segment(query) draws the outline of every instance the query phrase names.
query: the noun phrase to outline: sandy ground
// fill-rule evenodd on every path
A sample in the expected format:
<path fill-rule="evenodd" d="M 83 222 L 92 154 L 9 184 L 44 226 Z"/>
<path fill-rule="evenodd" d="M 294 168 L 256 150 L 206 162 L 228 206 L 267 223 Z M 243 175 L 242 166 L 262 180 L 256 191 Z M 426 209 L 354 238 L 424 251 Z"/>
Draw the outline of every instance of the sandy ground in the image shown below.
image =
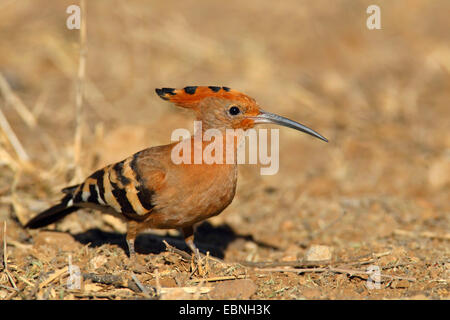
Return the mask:
<path fill-rule="evenodd" d="M 88 1 L 84 98 L 80 123 L 77 127 L 76 96 L 80 48 L 78 31 L 66 29 L 67 7 L 74 1 L 56 1 L 40 5 L 35 1 L 3 1 L 0 6 L 0 108 L 18 141 L 1 125 L 0 147 L 0 299 L 125 299 L 148 298 L 173 299 L 448 299 L 450 275 L 450 128 L 450 33 L 448 1 L 380 1 L 382 30 L 367 30 L 366 25 L 368 1 L 282 1 L 275 6 L 272 1 Z M 230 87 L 254 96 L 265 109 L 307 124 L 328 138 L 328 144 L 289 129 L 280 129 L 280 170 L 273 176 L 261 176 L 259 165 L 241 165 L 236 198 L 224 212 L 198 226 L 195 242 L 206 257 L 194 263 L 177 230 L 151 230 L 139 236 L 136 243 L 141 268 L 129 267 L 122 222 L 94 211 L 82 210 L 43 230 L 24 230 L 22 226 L 30 218 L 61 198 L 60 189 L 79 180 L 101 166 L 120 160 L 145 147 L 169 143 L 173 128 L 193 128 L 192 115 L 159 99 L 153 89 L 159 87 L 182 87 L 190 85 L 217 85 Z M 74 146 L 76 128 L 82 128 L 82 142 L 79 151 Z M 70 285 L 70 280 L 76 280 L 79 270 L 79 287 Z M 367 269 L 375 272 L 370 279 Z"/>

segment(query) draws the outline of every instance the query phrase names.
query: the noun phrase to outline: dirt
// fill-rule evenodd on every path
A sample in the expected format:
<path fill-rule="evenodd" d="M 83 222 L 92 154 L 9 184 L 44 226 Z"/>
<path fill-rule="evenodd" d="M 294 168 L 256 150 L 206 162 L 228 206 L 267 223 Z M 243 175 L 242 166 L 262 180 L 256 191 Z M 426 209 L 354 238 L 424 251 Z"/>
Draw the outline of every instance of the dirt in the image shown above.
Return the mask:
<path fill-rule="evenodd" d="M 450 283 L 450 130 L 450 67 L 448 1 L 408 0 L 408 11 L 398 2 L 381 1 L 382 30 L 368 30 L 365 25 L 369 2 L 337 1 L 332 3 L 287 0 L 273 6 L 273 1 L 220 3 L 188 0 L 151 3 L 137 1 L 87 2 L 87 53 L 80 154 L 73 148 L 76 125 L 75 103 L 79 53 L 78 31 L 65 28 L 67 1 L 59 1 L 47 7 L 23 2 L 5 2 L 0 9 L 0 72 L 8 88 L 0 85 L 0 108 L 30 160 L 25 161 L 4 129 L 0 130 L 0 299 L 437 299 L 449 299 Z M 60 190 L 104 165 L 120 160 L 146 147 L 169 143 L 172 130 L 179 128 L 193 129 L 193 116 L 156 97 L 154 87 L 182 87 L 190 85 L 221 85 L 240 90 L 256 98 L 266 110 L 286 116 L 310 126 L 329 139 L 329 144 L 287 128 L 280 129 L 279 171 L 274 175 L 260 176 L 260 165 L 242 165 L 239 169 L 238 186 L 235 199 L 223 213 L 197 226 L 196 243 L 204 257 L 195 262 L 177 230 L 150 230 L 137 237 L 138 265 L 130 264 L 125 241 L 125 225 L 117 219 L 84 209 L 42 230 L 24 230 L 23 225 L 38 212 L 55 203 L 61 196 Z"/>

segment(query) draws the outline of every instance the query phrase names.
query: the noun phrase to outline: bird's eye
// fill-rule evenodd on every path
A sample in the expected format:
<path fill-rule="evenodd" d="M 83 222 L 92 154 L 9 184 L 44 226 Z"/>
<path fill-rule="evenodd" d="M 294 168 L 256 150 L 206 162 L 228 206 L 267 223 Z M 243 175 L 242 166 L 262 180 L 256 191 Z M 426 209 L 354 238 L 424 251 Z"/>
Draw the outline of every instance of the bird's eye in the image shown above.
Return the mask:
<path fill-rule="evenodd" d="M 239 108 L 240 107 L 235 106 L 231 106 L 233 107 L 230 107 L 229 112 L 229 114 L 234 116 L 240 113 L 241 112 Z"/>

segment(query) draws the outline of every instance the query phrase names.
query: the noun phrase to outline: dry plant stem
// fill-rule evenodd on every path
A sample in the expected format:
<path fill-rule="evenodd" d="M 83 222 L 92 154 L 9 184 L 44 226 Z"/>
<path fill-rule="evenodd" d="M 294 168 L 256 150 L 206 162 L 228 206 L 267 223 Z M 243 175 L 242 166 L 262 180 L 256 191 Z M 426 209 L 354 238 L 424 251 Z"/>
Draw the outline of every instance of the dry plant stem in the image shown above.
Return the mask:
<path fill-rule="evenodd" d="M 155 272 L 156 291 L 157 296 L 159 296 L 161 293 L 161 291 L 160 278 L 158 269 L 156 269 Z"/>
<path fill-rule="evenodd" d="M 367 254 L 362 256 L 356 257 L 352 259 L 347 261 L 341 260 L 333 261 L 329 260 L 321 261 L 313 261 L 315 262 L 299 260 L 295 261 L 266 261 L 256 262 L 242 261 L 236 262 L 244 266 L 251 267 L 259 268 L 282 267 L 295 267 L 299 268 L 306 267 L 314 267 L 335 265 L 339 264 L 340 265 L 350 266 L 359 265 L 363 265 L 376 262 L 376 259 L 390 254 L 392 252 L 387 252 Z M 370 258 L 368 257 L 373 257 L 372 259 L 361 261 L 361 259 Z"/>
<path fill-rule="evenodd" d="M 7 269 L 7 255 L 6 248 L 7 250 L 6 239 L 6 231 L 7 225 L 5 220 L 3 223 L 4 224 L 3 231 L 3 260 L 4 268 Z"/>
<path fill-rule="evenodd" d="M 11 196 L 12 204 L 14 211 L 15 214 L 21 225 L 25 225 L 27 221 L 26 211 L 27 213 L 27 211 L 20 200 L 20 197 L 17 192 L 17 187 L 19 183 L 21 176 L 21 170 L 19 170 L 15 173 L 13 181 L 11 185 Z"/>
<path fill-rule="evenodd" d="M 142 292 L 144 296 L 148 299 L 151 299 L 151 297 L 147 289 L 139 280 L 133 272 L 132 274 L 132 278 L 138 287 Z"/>
<path fill-rule="evenodd" d="M 37 125 L 36 117 L 13 91 L 4 77 L 0 72 L 0 90 L 8 103 L 16 110 L 19 115 L 29 128 L 33 129 L 40 137 L 42 142 L 54 159 L 58 158 L 57 157 L 57 150 L 55 145 L 48 135 Z M 28 160 L 21 157 L 22 162 Z M 11 143 L 15 140 L 10 139 Z M 41 102 L 40 105 L 44 105 Z"/>
<path fill-rule="evenodd" d="M 18 289 L 14 289 L 14 288 L 3 285 L 0 284 L 0 288 L 1 288 L 14 292 L 18 291 L 16 290 Z"/>
<path fill-rule="evenodd" d="M 4 114 L 0 108 L 0 128 L 3 130 L 7 137 L 10 143 L 20 160 L 24 162 L 28 162 L 30 158 L 12 129 L 7 120 Z"/>
<path fill-rule="evenodd" d="M 47 53 L 49 57 L 52 61 L 63 73 L 67 78 L 71 78 L 73 76 L 72 72 L 73 68 L 73 62 L 70 54 L 68 54 L 60 44 L 52 37 L 48 37 L 45 42 L 45 45 L 48 49 Z M 95 105 L 96 108 L 92 109 L 101 119 L 105 120 L 105 113 L 99 113 L 96 106 L 98 106 L 100 110 L 103 106 L 108 109 L 108 119 L 114 118 L 115 119 L 119 119 L 118 115 L 114 117 L 110 115 L 111 112 L 115 112 L 117 110 L 114 105 L 107 101 L 105 97 L 92 80 L 90 80 L 88 76 L 85 76 L 84 82 L 85 88 L 85 93 L 84 97 L 90 105 Z"/>
<path fill-rule="evenodd" d="M 167 243 L 167 241 L 163 240 L 164 245 L 165 243 L 166 249 L 169 252 L 175 253 L 181 256 L 184 260 L 189 261 L 191 261 L 193 257 L 186 252 L 176 248 Z M 224 264 L 229 264 L 220 259 L 215 257 L 210 257 L 212 256 L 208 255 L 208 259 L 209 259 L 216 262 Z M 206 257 L 206 255 L 199 253 L 201 257 Z"/>
<path fill-rule="evenodd" d="M 30 128 L 34 128 L 37 123 L 36 119 L 19 97 L 15 95 L 4 76 L 0 72 L 0 90 L 8 103 L 12 105 L 19 115 Z"/>
<path fill-rule="evenodd" d="M 82 180 L 82 174 L 80 165 L 82 144 L 83 109 L 84 82 L 85 76 L 86 54 L 87 50 L 86 45 L 86 19 L 85 0 L 80 0 L 81 13 L 81 17 L 80 36 L 79 41 L 80 49 L 78 71 L 77 83 L 76 100 L 76 108 L 75 112 L 76 116 L 76 126 L 74 142 L 74 153 L 75 175 L 74 179 L 78 181 Z"/>
<path fill-rule="evenodd" d="M 13 288 L 17 290 L 17 287 L 15 282 L 13 278 L 8 269 L 7 260 L 7 241 L 6 237 L 7 225 L 6 221 L 4 221 L 3 236 L 3 254 L 4 270 Z"/>
<path fill-rule="evenodd" d="M 59 270 L 54 273 L 48 278 L 39 285 L 39 289 L 43 289 L 44 287 L 52 282 L 58 278 L 63 275 L 63 274 L 68 272 L 68 268 L 67 266 Z"/>
<path fill-rule="evenodd" d="M 167 243 L 167 241 L 163 240 L 164 245 L 165 243 L 166 249 L 167 251 L 178 254 L 179 255 L 184 259 L 188 261 L 191 261 L 192 259 L 192 257 L 187 253 L 172 246 Z"/>
<path fill-rule="evenodd" d="M 161 288 L 161 292 L 162 294 L 166 294 L 171 292 L 180 290 L 180 289 L 187 293 L 191 293 L 193 294 L 198 293 L 202 294 L 207 293 L 213 290 L 215 288 L 211 287 L 202 287 L 198 285 L 197 286 L 181 287 L 165 287 Z"/>
<path fill-rule="evenodd" d="M 324 266 L 328 265 L 335 264 L 335 262 L 327 261 L 309 262 L 303 261 L 299 260 L 301 261 L 281 261 L 277 262 L 269 261 L 256 262 L 242 261 L 235 262 L 237 263 L 247 267 L 261 268 L 284 267 L 298 267 L 296 268 L 305 267 L 309 267 Z"/>
<path fill-rule="evenodd" d="M 99 283 L 107 285 L 112 285 L 117 288 L 123 287 L 127 287 L 127 286 L 124 282 L 123 278 L 119 275 L 105 274 L 104 275 L 91 273 L 84 273 L 82 277 L 86 280 L 90 280 L 95 283 Z"/>
<path fill-rule="evenodd" d="M 22 250 L 31 250 L 33 247 L 33 245 L 29 244 L 23 244 L 18 241 L 14 240 L 10 238 L 8 238 L 8 244 L 11 246 L 13 246 Z"/>
<path fill-rule="evenodd" d="M 239 275 L 237 276 L 226 276 L 214 277 L 202 279 L 192 279 L 188 281 L 195 283 L 202 282 L 213 282 L 230 280 L 243 279 L 247 278 L 246 277 L 245 275 Z"/>
<path fill-rule="evenodd" d="M 23 276 L 17 275 L 17 279 L 21 280 L 23 282 L 27 285 L 31 287 L 34 287 L 34 284 L 29 281 L 25 278 Z"/>
<path fill-rule="evenodd" d="M 129 289 L 134 292 L 139 292 L 143 291 L 136 285 L 135 279 L 131 279 L 134 281 L 125 281 L 123 277 L 119 275 L 107 274 L 84 273 L 83 274 L 83 279 L 92 281 L 92 282 L 96 283 L 100 283 L 106 285 L 111 285 L 115 287 L 116 288 L 125 288 Z"/>
<path fill-rule="evenodd" d="M 353 275 L 363 275 L 361 274 L 367 275 L 368 273 L 363 270 L 358 270 L 342 268 L 336 268 L 331 266 L 326 268 L 305 268 L 301 269 L 291 268 L 274 268 L 256 269 L 257 271 L 270 272 L 283 272 L 306 273 L 316 273 L 329 272 L 346 274 Z M 386 278 L 396 280 L 407 280 L 413 282 L 417 279 L 410 277 L 393 276 L 384 274 L 380 274 L 380 276 Z"/>
<path fill-rule="evenodd" d="M 19 287 L 13 292 L 8 296 L 4 299 L 6 300 L 10 300 L 21 293 L 23 289 L 23 286 L 19 285 Z"/>

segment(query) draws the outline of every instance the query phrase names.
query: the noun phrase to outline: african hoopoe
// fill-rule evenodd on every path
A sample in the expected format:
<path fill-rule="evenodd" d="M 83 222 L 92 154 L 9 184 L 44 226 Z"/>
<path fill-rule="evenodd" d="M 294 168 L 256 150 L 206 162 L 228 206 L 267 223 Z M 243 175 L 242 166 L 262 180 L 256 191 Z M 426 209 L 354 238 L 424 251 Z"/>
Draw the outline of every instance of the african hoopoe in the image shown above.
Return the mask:
<path fill-rule="evenodd" d="M 66 194 L 59 203 L 36 216 L 26 224 L 26 228 L 39 228 L 57 221 L 80 208 L 91 208 L 120 217 L 127 222 L 127 241 L 130 257 L 135 256 L 134 241 L 140 231 L 150 228 L 170 229 L 177 228 L 183 232 L 186 243 L 193 251 L 198 253 L 194 244 L 194 224 L 221 213 L 232 201 L 235 194 L 237 179 L 237 163 L 211 164 L 175 164 L 171 159 L 171 151 L 177 143 L 172 143 L 143 150 L 119 162 L 107 166 L 91 174 L 83 183 L 63 189 L 62 192 Z M 160 97 L 195 112 L 197 120 L 202 121 L 202 131 L 213 128 L 225 133 L 226 129 L 248 129 L 259 123 L 275 123 L 307 133 L 322 140 L 327 141 L 324 137 L 304 125 L 280 116 L 261 110 L 259 105 L 253 98 L 227 87 L 205 86 L 190 86 L 183 89 L 162 88 L 155 91 Z"/>

